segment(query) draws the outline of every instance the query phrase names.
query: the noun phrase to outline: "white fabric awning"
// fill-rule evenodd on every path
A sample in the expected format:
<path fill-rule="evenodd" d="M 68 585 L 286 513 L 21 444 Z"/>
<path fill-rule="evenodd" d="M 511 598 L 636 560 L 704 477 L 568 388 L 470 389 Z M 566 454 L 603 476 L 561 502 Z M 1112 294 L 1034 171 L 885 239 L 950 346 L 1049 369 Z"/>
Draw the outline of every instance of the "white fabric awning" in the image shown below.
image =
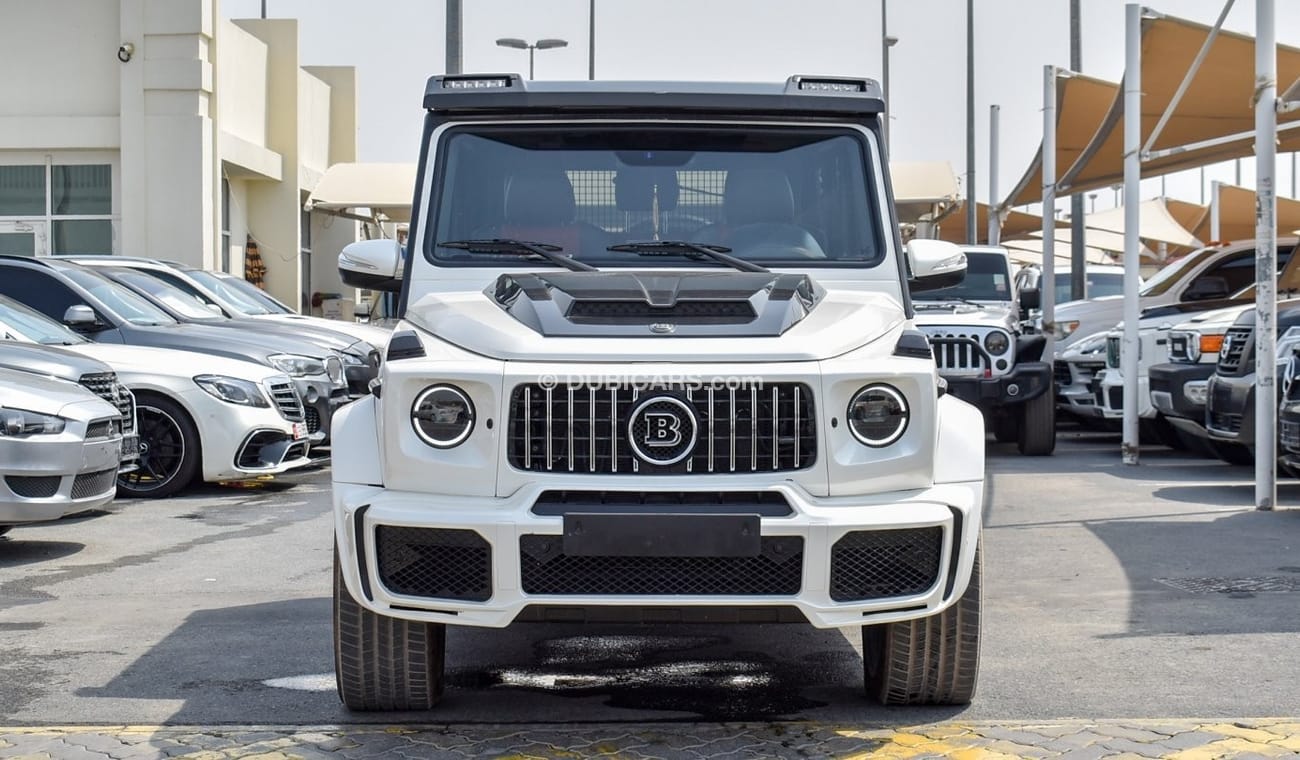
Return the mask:
<path fill-rule="evenodd" d="M 360 208 L 371 211 L 365 216 L 380 215 L 391 221 L 409 221 L 412 200 L 416 178 L 416 165 L 412 163 L 339 163 L 329 167 L 311 193 L 304 207 L 308 210 L 356 214 Z"/>
<path fill-rule="evenodd" d="M 1002 241 L 1002 245 L 1008 249 L 1009 256 L 1012 261 L 1019 264 L 1041 264 L 1043 259 L 1043 240 L 1039 238 L 1031 238 L 1018 240 Z M 1085 245 L 1085 262 L 1093 264 L 1116 264 L 1116 259 L 1110 256 L 1106 250 Z M 1071 252 L 1069 247 L 1059 244 L 1054 247 L 1054 261 L 1068 264 L 1071 260 Z"/>
<path fill-rule="evenodd" d="M 1163 197 L 1141 202 L 1139 209 L 1139 239 L 1148 246 L 1163 244 L 1171 248 L 1198 247 L 1202 245 L 1195 235 L 1182 226 L 1171 214 Z M 1119 253 L 1124 252 L 1124 210 L 1122 206 L 1114 209 L 1087 214 L 1084 221 L 1085 231 L 1084 239 L 1088 246 Z M 1068 245 L 1073 239 L 1069 222 L 1058 222 L 1054 239 L 1060 244 Z M 1029 234 L 1041 239 L 1041 230 Z"/>
<path fill-rule="evenodd" d="M 890 162 L 890 174 L 899 221 L 903 223 L 936 222 L 962 205 L 956 173 L 947 161 L 925 161 L 921 162 Z"/>

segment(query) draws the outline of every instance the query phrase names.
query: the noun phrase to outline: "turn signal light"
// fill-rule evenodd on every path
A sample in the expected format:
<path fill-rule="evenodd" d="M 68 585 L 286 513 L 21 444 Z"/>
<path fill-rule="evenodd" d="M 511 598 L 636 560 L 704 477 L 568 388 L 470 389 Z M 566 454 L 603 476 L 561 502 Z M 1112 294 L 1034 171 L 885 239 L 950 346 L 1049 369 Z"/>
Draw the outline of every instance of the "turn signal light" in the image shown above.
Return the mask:
<path fill-rule="evenodd" d="M 1224 339 L 1224 334 L 1207 334 L 1200 336 L 1199 346 L 1201 354 L 1217 354 L 1221 350 Z"/>

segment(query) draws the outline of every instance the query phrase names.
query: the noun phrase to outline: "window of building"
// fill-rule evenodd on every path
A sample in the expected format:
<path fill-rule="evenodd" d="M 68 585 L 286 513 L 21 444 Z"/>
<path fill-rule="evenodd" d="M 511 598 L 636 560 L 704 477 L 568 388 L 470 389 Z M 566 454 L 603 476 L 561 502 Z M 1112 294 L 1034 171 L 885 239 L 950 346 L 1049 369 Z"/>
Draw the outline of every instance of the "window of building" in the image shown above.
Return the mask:
<path fill-rule="evenodd" d="M 220 271 L 230 273 L 232 255 L 231 246 L 232 242 L 231 229 L 231 190 L 229 180 L 224 177 L 221 182 L 221 224 Z"/>
<path fill-rule="evenodd" d="M 312 286 L 311 253 L 312 244 L 311 237 L 311 213 L 307 211 L 300 211 L 300 239 L 301 291 L 302 297 L 300 305 L 300 312 L 304 314 L 310 314 L 312 307 Z"/>
<path fill-rule="evenodd" d="M 110 254 L 114 253 L 113 170 L 111 164 L 34 164 L 0 166 L 0 221 L 23 221 L 42 224 L 50 233 L 50 254 Z"/>

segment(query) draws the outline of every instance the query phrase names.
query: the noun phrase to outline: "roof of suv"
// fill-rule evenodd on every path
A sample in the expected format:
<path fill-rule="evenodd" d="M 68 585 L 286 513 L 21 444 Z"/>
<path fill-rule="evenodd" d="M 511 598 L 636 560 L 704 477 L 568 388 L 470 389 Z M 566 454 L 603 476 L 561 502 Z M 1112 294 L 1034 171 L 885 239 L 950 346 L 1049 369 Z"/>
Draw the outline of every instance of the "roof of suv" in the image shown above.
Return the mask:
<path fill-rule="evenodd" d="M 813 116 L 840 115 L 875 115 L 884 111 L 883 93 L 878 83 L 871 79 L 846 77 L 792 76 L 784 83 L 613 81 L 527 81 L 517 74 L 481 74 L 473 75 L 435 75 L 428 80 L 423 101 L 424 109 L 447 113 L 517 112 L 522 111 L 701 111 L 729 113 L 759 113 Z"/>

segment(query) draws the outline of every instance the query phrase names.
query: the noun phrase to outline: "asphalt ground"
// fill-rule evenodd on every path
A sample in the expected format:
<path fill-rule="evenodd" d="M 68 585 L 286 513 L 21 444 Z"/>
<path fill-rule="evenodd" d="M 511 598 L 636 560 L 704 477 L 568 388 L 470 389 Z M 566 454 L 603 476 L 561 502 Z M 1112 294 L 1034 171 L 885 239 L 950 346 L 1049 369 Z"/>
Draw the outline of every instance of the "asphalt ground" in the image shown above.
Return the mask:
<path fill-rule="evenodd" d="M 890 709 L 864 699 L 858 633 L 799 625 L 686 627 L 523 624 L 502 630 L 450 629 L 447 695 L 435 713 L 350 715 L 333 694 L 329 610 L 331 547 L 327 471 L 256 489 L 206 488 L 166 501 L 119 501 L 98 513 L 15 530 L 0 541 L 0 727 L 0 755 L 174 756 L 194 752 L 272 752 L 365 755 L 400 753 L 395 736 L 435 754 L 601 754 L 680 756 L 844 755 L 868 750 L 913 756 L 979 749 L 1027 756 L 1081 752 L 1097 758 L 1122 752 L 1110 744 L 1145 737 L 1157 757 L 1178 751 L 1276 756 L 1299 751 L 1300 679 L 1300 483 L 1282 481 L 1275 513 L 1253 510 L 1253 471 L 1154 447 L 1144 450 L 1141 467 L 1121 466 L 1117 436 L 1064 432 L 1052 458 L 1020 458 L 1011 446 L 990 444 L 982 668 L 977 699 L 967 708 Z M 120 743 L 128 752 L 67 741 L 81 735 Z M 664 736 L 700 739 L 696 749 L 665 743 Z M 985 736 L 1033 729 L 1020 740 Z"/>

